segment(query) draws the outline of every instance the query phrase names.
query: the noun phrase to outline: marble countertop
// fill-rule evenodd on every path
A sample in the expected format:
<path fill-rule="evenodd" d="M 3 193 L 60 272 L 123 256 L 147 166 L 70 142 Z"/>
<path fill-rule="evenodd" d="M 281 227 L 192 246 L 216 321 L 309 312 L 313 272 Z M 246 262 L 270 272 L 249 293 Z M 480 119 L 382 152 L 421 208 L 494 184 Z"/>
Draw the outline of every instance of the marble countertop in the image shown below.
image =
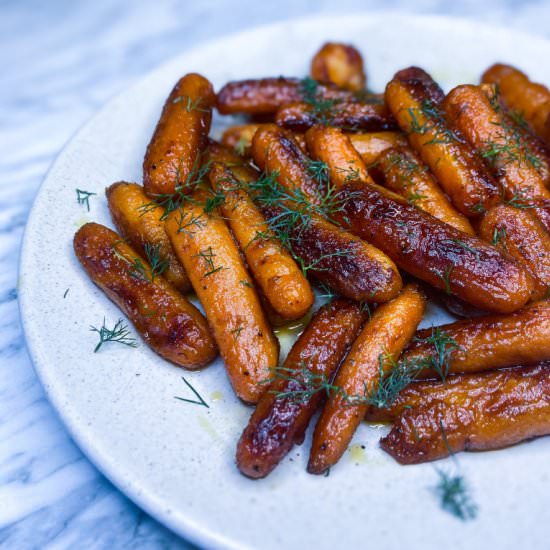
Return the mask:
<path fill-rule="evenodd" d="M 519 0 L 498 1 L 390 0 L 340 0 L 337 5 L 327 0 L 314 2 L 291 0 L 258 3 L 247 0 L 231 3 L 221 0 L 193 1 L 189 0 L 123 1 L 100 0 L 75 2 L 27 0 L 0 0 L 0 111 L 2 115 L 0 137 L 0 361 L 0 548 L 18 549 L 37 548 L 188 548 L 192 547 L 141 511 L 112 486 L 76 447 L 47 400 L 30 361 L 20 323 L 17 302 L 17 273 L 20 242 L 32 200 L 51 162 L 76 130 L 110 97 L 161 62 L 191 46 L 220 35 L 260 24 L 315 13 L 394 10 L 454 15 L 507 26 L 550 37 L 550 2 Z"/>

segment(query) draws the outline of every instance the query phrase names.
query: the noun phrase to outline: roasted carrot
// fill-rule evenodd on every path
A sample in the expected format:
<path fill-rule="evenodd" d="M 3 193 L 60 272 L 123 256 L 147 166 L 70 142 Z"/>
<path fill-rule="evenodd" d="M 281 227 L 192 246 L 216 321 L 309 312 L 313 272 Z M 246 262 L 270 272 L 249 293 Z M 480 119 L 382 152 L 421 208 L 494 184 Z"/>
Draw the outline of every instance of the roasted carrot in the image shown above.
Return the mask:
<path fill-rule="evenodd" d="M 406 286 L 400 295 L 377 309 L 362 330 L 336 375 L 333 384 L 339 390 L 332 392 L 323 410 L 315 429 L 308 465 L 308 473 L 321 474 L 337 462 L 343 454 L 367 411 L 369 396 L 376 392 L 382 373 L 389 372 L 406 344 L 413 335 L 425 309 L 426 301 L 424 296 L 417 285 L 412 284 Z"/>
<path fill-rule="evenodd" d="M 317 381 L 329 380 L 352 343 L 360 328 L 364 317 L 359 304 L 343 299 L 336 299 L 321 308 L 314 316 L 289 353 L 282 367 L 274 372 L 273 380 L 260 400 L 240 438 L 237 448 L 237 465 L 242 474 L 255 478 L 261 478 L 269 474 L 294 445 L 302 442 L 307 427 L 324 394 L 320 391 L 307 392 Z"/>
<path fill-rule="evenodd" d="M 506 447 L 522 441 L 550 434 L 550 367 L 547 363 L 532 367 L 517 368 L 472 375 L 451 376 L 444 385 L 441 381 L 416 383 L 403 390 L 395 408 L 402 408 L 389 435 L 381 439 L 380 446 L 402 464 L 415 464 L 445 457 L 452 453 L 496 449 Z"/>
<path fill-rule="evenodd" d="M 166 222 L 166 230 L 178 257 L 184 266 L 205 312 L 220 350 L 230 380 L 237 395 L 245 402 L 256 403 L 265 388 L 265 380 L 269 377 L 270 369 L 278 364 L 278 343 L 265 316 L 251 278 L 246 269 L 237 246 L 228 228 L 216 209 L 205 213 L 205 204 L 211 193 L 202 188 L 198 188 L 181 208 L 170 213 Z"/>
<path fill-rule="evenodd" d="M 200 155 L 207 143 L 215 97 L 212 86 L 208 80 L 196 73 L 190 73 L 181 78 L 174 87 L 165 103 L 161 116 L 147 149 L 143 164 L 143 182 L 146 193 L 151 197 L 174 194 L 176 190 L 184 192 L 194 186 L 200 166 Z"/>
<path fill-rule="evenodd" d="M 321 100 L 345 100 L 352 101 L 356 98 L 352 92 L 340 89 L 333 85 L 318 83 L 310 79 L 301 80 L 296 78 L 272 78 L 254 79 L 228 82 L 217 94 L 217 109 L 222 114 L 231 114 L 242 113 L 254 115 L 261 115 L 274 114 L 282 104 L 317 98 Z"/>
<path fill-rule="evenodd" d="M 195 369 L 203 367 L 213 360 L 217 354 L 217 348 L 206 321 L 195 307 L 158 273 L 152 271 L 151 266 L 115 232 L 97 223 L 87 223 L 79 229 L 74 238 L 74 248 L 76 256 L 92 280 L 125 314 L 148 345 L 158 354 L 179 366 L 189 369 Z"/>
<path fill-rule="evenodd" d="M 550 193 L 536 169 L 534 161 L 527 153 L 514 129 L 508 126 L 501 113 L 496 111 L 479 86 L 463 85 L 455 88 L 448 94 L 443 104 L 449 124 L 458 129 L 485 160 L 502 187 L 507 201 L 524 207 L 530 207 L 547 229 L 550 229 Z"/>
<path fill-rule="evenodd" d="M 296 132 L 303 132 L 317 124 L 324 124 L 345 129 L 349 131 L 374 131 L 395 130 L 397 126 L 396 121 L 383 103 L 374 99 L 370 102 L 365 100 L 359 101 L 334 103 L 322 109 L 304 102 L 296 102 L 283 105 L 278 109 L 275 120 L 278 125 Z"/>
<path fill-rule="evenodd" d="M 510 254 L 525 264 L 529 270 L 535 282 L 534 300 L 547 298 L 550 287 L 550 235 L 539 220 L 528 210 L 515 208 L 511 206 L 501 205 L 491 209 L 484 217 L 479 226 L 478 232 L 481 238 L 491 243 L 501 250 Z"/>
<path fill-rule="evenodd" d="M 482 76 L 482 82 L 497 85 L 506 105 L 521 116 L 525 118 L 537 134 L 550 146 L 550 90 L 544 85 L 532 82 L 523 72 L 509 65 L 495 64 L 488 69 Z"/>
<path fill-rule="evenodd" d="M 220 209 L 244 255 L 252 275 L 276 313 L 288 320 L 295 320 L 305 315 L 315 300 L 310 285 L 300 269 L 289 253 L 276 238 L 261 212 L 227 167 L 219 163 L 214 163 L 211 167 L 209 175 L 213 188 L 222 193 L 223 199 Z"/>
<path fill-rule="evenodd" d="M 388 131 L 383 132 L 353 133 L 348 136 L 352 144 L 361 157 L 367 168 L 374 164 L 381 153 L 390 148 L 406 146 L 408 143 L 406 136 L 400 132 Z"/>
<path fill-rule="evenodd" d="M 470 235 L 474 235 L 474 230 L 466 217 L 455 209 L 441 189 L 427 168 L 410 147 L 387 149 L 379 156 L 376 170 L 382 173 L 385 187 L 397 192 L 410 203 L 453 227 Z"/>
<path fill-rule="evenodd" d="M 453 373 L 475 372 L 512 366 L 521 364 L 525 365 L 545 360 L 550 360 L 550 301 L 541 301 L 529 305 L 522 309 L 508 315 L 490 315 L 467 319 L 429 329 L 424 329 L 417 332 L 414 339 L 404 352 L 403 357 L 404 361 L 428 364 L 433 367 L 420 373 L 420 377 L 438 376 Z"/>
<path fill-rule="evenodd" d="M 161 209 L 150 209 L 146 207 L 152 203 L 145 194 L 143 187 L 137 184 L 122 182 L 116 182 L 106 189 L 108 204 L 113 222 L 121 235 L 141 256 L 145 256 L 147 247 L 152 247 L 162 262 L 167 262 L 167 266 L 163 274 L 165 279 L 183 293 L 189 292 L 191 285 L 183 267 L 177 258 L 169 239 L 165 231 Z"/>
<path fill-rule="evenodd" d="M 317 51 L 312 60 L 311 65 L 310 74 L 313 79 L 322 82 L 329 82 L 341 88 L 353 91 L 360 91 L 365 89 L 366 85 L 366 77 L 361 54 L 356 48 L 349 44 L 327 42 Z"/>
<path fill-rule="evenodd" d="M 501 193 L 499 187 L 470 146 L 446 122 L 441 111 L 441 103 L 444 97 L 443 92 L 430 76 L 421 69 L 412 67 L 397 73 L 387 85 L 385 95 L 386 102 L 401 128 L 407 135 L 410 143 L 428 166 L 450 198 L 453 204 L 460 212 L 469 217 L 477 217 L 492 206 L 499 202 Z"/>

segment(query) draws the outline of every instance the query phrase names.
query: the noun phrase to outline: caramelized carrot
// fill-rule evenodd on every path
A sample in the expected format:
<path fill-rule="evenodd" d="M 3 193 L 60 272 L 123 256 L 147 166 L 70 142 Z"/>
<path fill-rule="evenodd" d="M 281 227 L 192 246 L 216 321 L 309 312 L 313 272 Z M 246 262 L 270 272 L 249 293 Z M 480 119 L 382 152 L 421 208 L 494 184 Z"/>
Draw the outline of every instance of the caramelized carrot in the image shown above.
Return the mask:
<path fill-rule="evenodd" d="M 415 383 L 403 391 L 395 408 L 402 408 L 390 433 L 380 441 L 380 446 L 402 464 L 414 464 L 442 458 L 461 451 L 477 451 L 503 448 L 525 440 L 550 434 L 550 367 L 547 363 L 532 367 L 517 368 L 474 375 L 451 376 L 444 385 L 441 381 Z"/>
<path fill-rule="evenodd" d="M 92 280 L 125 314 L 148 345 L 158 354 L 177 365 L 189 369 L 195 369 L 203 367 L 213 360 L 217 354 L 217 348 L 206 321 L 197 309 L 159 274 L 154 274 L 146 260 L 127 244 L 114 231 L 96 223 L 87 223 L 79 229 L 74 238 L 74 248 L 76 256 Z"/>
<path fill-rule="evenodd" d="M 151 203 L 142 187 L 137 184 L 122 182 L 116 182 L 106 189 L 107 200 L 113 222 L 121 235 L 142 256 L 146 256 L 146 247 L 150 246 L 158 248 L 158 254 L 160 261 L 169 263 L 163 274 L 165 279 L 183 293 L 189 292 L 191 285 L 183 267 L 177 258 L 169 239 L 165 232 L 164 223 L 160 209 L 154 209 L 144 208 Z"/>
<path fill-rule="evenodd" d="M 316 313 L 289 353 L 281 369 L 276 372 L 273 380 L 260 400 L 240 438 L 237 448 L 237 466 L 244 475 L 254 478 L 262 478 L 269 474 L 296 443 L 301 443 L 306 429 L 323 396 L 320 391 L 305 396 L 301 392 L 310 386 L 312 380 L 329 380 L 352 343 L 362 325 L 363 317 L 359 304 L 343 299 L 337 299 L 323 307 Z"/>
<path fill-rule="evenodd" d="M 550 191 L 545 186 L 531 159 L 527 154 L 514 130 L 507 125 L 501 113 L 497 112 L 481 89 L 477 86 L 463 85 L 455 88 L 449 93 L 443 104 L 448 122 L 459 130 L 485 160 L 504 190 L 505 198 L 512 203 L 530 206 L 547 229 L 550 229 Z"/>
<path fill-rule="evenodd" d="M 220 209 L 244 255 L 252 275 L 276 313 L 288 320 L 294 320 L 303 317 L 314 302 L 313 292 L 306 278 L 289 253 L 276 238 L 259 209 L 226 166 L 215 162 L 211 167 L 209 175 L 213 188 L 221 192 L 224 198 Z"/>
<path fill-rule="evenodd" d="M 359 398 L 366 397 L 365 392 L 375 392 L 380 381 L 381 371 L 388 372 L 413 334 L 424 313 L 426 301 L 417 285 L 407 285 L 398 297 L 378 308 L 362 330 L 335 377 L 334 386 L 340 390 L 331 394 L 316 425 L 308 465 L 308 473 L 321 474 L 337 462 L 345 451 L 368 408 L 368 402 Z M 354 402 L 358 397 L 360 402 Z"/>
<path fill-rule="evenodd" d="M 409 145 L 405 135 L 399 132 L 389 131 L 383 132 L 355 133 L 350 134 L 349 138 L 352 144 L 361 157 L 367 167 L 375 163 L 379 155 L 386 150 L 395 147 L 401 147 Z"/>
<path fill-rule="evenodd" d="M 176 189 L 181 190 L 192 188 L 200 165 L 200 155 L 207 143 L 215 97 L 212 86 L 208 80 L 196 73 L 190 73 L 181 78 L 171 92 L 165 104 L 159 121 L 147 149 L 143 164 L 143 181 L 146 194 L 151 197 L 175 193 Z"/>
<path fill-rule="evenodd" d="M 278 364 L 278 343 L 264 314 L 258 296 L 235 243 L 227 226 L 216 210 L 206 214 L 203 207 L 210 195 L 205 189 L 198 188 L 181 208 L 170 213 L 166 222 L 166 230 L 178 257 L 184 266 L 205 312 L 219 347 L 230 380 L 236 393 L 245 402 L 256 403 L 265 389 L 265 380 L 270 376 L 270 369 Z"/>
<path fill-rule="evenodd" d="M 329 82 L 341 88 L 353 91 L 360 91 L 365 89 L 366 85 L 366 77 L 362 57 L 358 50 L 351 45 L 327 42 L 317 51 L 312 60 L 310 74 L 313 79 L 322 82 Z"/>
<path fill-rule="evenodd" d="M 386 87 L 385 97 L 387 104 L 402 130 L 407 134 L 410 144 L 419 154 L 450 198 L 453 204 L 460 212 L 469 217 L 477 217 L 500 200 L 500 188 L 471 148 L 458 134 L 449 127 L 442 114 L 440 106 L 444 96 L 443 92 L 430 76 L 421 69 L 412 67 L 397 73 Z"/>

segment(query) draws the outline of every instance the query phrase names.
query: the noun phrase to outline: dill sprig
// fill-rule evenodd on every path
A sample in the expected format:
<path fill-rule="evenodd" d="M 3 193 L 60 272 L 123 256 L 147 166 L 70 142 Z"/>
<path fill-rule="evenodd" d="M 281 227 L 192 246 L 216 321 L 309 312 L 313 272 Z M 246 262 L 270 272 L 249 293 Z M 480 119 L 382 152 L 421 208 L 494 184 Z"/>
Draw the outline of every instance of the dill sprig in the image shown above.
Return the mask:
<path fill-rule="evenodd" d="M 432 327 L 432 334 L 424 339 L 414 338 L 414 341 L 428 344 L 433 347 L 433 353 L 429 355 L 424 364 L 423 368 L 432 369 L 444 383 L 449 373 L 449 363 L 452 355 L 455 350 L 462 349 L 452 337 L 438 327 Z"/>
<path fill-rule="evenodd" d="M 434 132 L 436 136 L 425 142 L 424 145 L 437 144 L 450 144 L 462 141 L 455 131 L 449 128 L 440 109 L 431 100 L 427 99 L 421 103 L 420 108 L 408 108 L 407 110 L 409 117 L 409 133 L 414 133 L 424 135 L 430 132 Z M 426 119 L 422 124 L 419 120 L 419 115 L 421 115 Z"/>
<path fill-rule="evenodd" d="M 210 109 L 200 107 L 202 99 L 200 96 L 193 100 L 190 96 L 184 95 L 175 98 L 171 103 L 176 104 L 181 103 L 182 107 L 188 112 L 197 111 L 208 113 Z"/>
<path fill-rule="evenodd" d="M 162 275 L 169 267 L 169 261 L 161 256 L 161 245 L 159 244 L 154 245 L 146 243 L 144 247 L 144 251 L 148 262 L 150 266 L 150 273 L 149 280 L 154 283 L 155 277 Z"/>
<path fill-rule="evenodd" d="M 439 482 L 434 489 L 440 500 L 440 504 L 443 509 L 459 519 L 463 521 L 474 519 L 477 515 L 478 509 L 471 496 L 466 482 L 464 476 L 458 472 L 458 462 L 449 444 L 447 436 L 442 422 L 440 421 L 441 432 L 444 443 L 455 466 L 455 472 L 451 473 L 441 468 L 435 467 L 436 472 L 439 477 Z"/>
<path fill-rule="evenodd" d="M 89 200 L 91 196 L 97 195 L 97 193 L 87 191 L 76 188 L 77 200 L 78 204 L 86 206 L 88 213 L 90 210 L 90 205 Z"/>
<path fill-rule="evenodd" d="M 314 160 L 308 159 L 307 166 L 307 171 L 312 177 L 320 186 L 324 186 L 329 184 L 329 167 L 327 163 L 323 161 L 318 160 Z"/>
<path fill-rule="evenodd" d="M 195 188 L 205 182 L 211 165 L 210 161 L 203 163 L 200 154 L 195 160 L 192 168 L 185 178 L 182 178 L 181 166 L 183 158 L 176 173 L 175 182 L 175 189 L 174 193 L 158 194 L 154 196 L 153 200 L 140 206 L 138 210 L 143 214 L 153 211 L 159 208 L 164 210 L 159 220 L 164 220 L 168 217 L 170 213 L 179 208 L 186 203 L 198 204 L 192 197 L 191 193 Z"/>
<path fill-rule="evenodd" d="M 495 227 L 493 232 L 492 243 L 495 246 L 499 244 L 506 250 L 507 250 L 507 246 L 506 241 L 507 235 L 506 230 L 505 228 L 501 228 Z"/>
<path fill-rule="evenodd" d="M 174 396 L 174 400 L 175 399 L 192 404 L 203 406 L 207 408 L 211 408 L 210 407 L 198 392 L 184 376 L 181 376 L 181 378 L 187 386 L 193 393 L 197 399 L 196 400 L 192 399 L 185 398 L 177 396 Z"/>
<path fill-rule="evenodd" d="M 224 269 L 224 267 L 220 266 L 216 267 L 214 263 L 214 259 L 216 256 L 211 246 L 207 248 L 202 250 L 197 254 L 191 256 L 201 258 L 204 262 L 206 269 L 205 274 L 204 272 L 203 277 L 207 277 Z"/>
<path fill-rule="evenodd" d="M 340 101 L 337 99 L 328 99 L 323 96 L 322 90 L 320 90 L 318 82 L 308 76 L 300 81 L 300 94 L 301 92 L 303 102 L 310 106 L 311 113 L 316 122 L 327 125 L 330 124 L 333 117 L 333 112 L 335 105 Z"/>
<path fill-rule="evenodd" d="M 450 278 L 455 265 L 449 264 L 443 271 L 435 269 L 434 268 L 433 273 L 443 281 L 445 288 L 445 293 L 451 296 L 452 292 Z"/>
<path fill-rule="evenodd" d="M 97 332 L 99 336 L 99 342 L 94 349 L 94 353 L 98 352 L 102 345 L 107 342 L 115 342 L 135 348 L 137 345 L 135 338 L 131 337 L 129 329 L 122 319 L 119 319 L 111 330 L 106 326 L 104 317 L 102 326 L 98 328 L 94 326 L 90 326 L 90 331 Z"/>

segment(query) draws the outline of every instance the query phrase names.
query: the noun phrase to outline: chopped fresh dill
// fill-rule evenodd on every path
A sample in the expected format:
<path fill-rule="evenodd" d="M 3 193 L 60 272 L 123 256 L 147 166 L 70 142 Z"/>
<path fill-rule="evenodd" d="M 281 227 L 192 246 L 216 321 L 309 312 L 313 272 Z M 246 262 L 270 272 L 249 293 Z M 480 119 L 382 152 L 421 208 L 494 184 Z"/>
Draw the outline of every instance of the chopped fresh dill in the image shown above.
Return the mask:
<path fill-rule="evenodd" d="M 419 108 L 408 108 L 407 111 L 409 115 L 409 133 L 414 133 L 424 135 L 429 132 L 435 135 L 433 138 L 425 142 L 424 145 L 439 144 L 450 144 L 462 141 L 456 133 L 448 127 L 444 118 L 440 110 L 431 100 L 427 99 L 422 102 Z M 422 124 L 419 119 L 420 114 L 425 120 Z"/>
<path fill-rule="evenodd" d="M 192 404 L 203 406 L 207 408 L 211 408 L 193 386 L 187 380 L 183 375 L 181 378 L 187 386 L 193 393 L 197 399 L 196 400 L 192 399 L 185 398 L 177 396 L 174 396 L 174 400 L 175 399 Z"/>
<path fill-rule="evenodd" d="M 191 236 L 195 234 L 196 230 L 204 228 L 206 224 L 206 220 L 204 219 L 202 214 L 195 215 L 190 212 L 184 212 L 181 208 L 178 212 L 178 217 L 176 220 L 178 227 L 177 233 L 185 233 Z M 195 231 L 191 230 L 195 227 Z"/>
<path fill-rule="evenodd" d="M 109 342 L 115 342 L 135 348 L 137 345 L 135 338 L 131 337 L 129 329 L 121 318 L 117 321 L 112 329 L 110 329 L 106 326 L 104 317 L 102 326 L 99 329 L 94 326 L 90 326 L 90 331 L 97 332 L 99 336 L 99 342 L 94 349 L 94 353 L 98 352 L 104 343 Z"/>
<path fill-rule="evenodd" d="M 233 336 L 235 341 L 238 340 L 239 336 L 244 329 L 243 325 L 238 327 L 230 331 Z"/>
<path fill-rule="evenodd" d="M 66 298 L 70 290 L 70 288 L 67 288 L 64 293 L 63 296 L 64 300 Z"/>
<path fill-rule="evenodd" d="M 94 196 L 98 194 L 96 193 L 83 190 L 77 188 L 76 190 L 77 198 L 77 202 L 78 204 L 86 206 L 88 213 L 90 210 L 90 205 L 89 200 L 91 196 Z"/>
<path fill-rule="evenodd" d="M 455 265 L 449 264 L 442 273 L 440 270 L 434 270 L 435 275 L 437 275 L 443 282 L 445 286 L 445 290 L 446 294 L 451 295 L 452 293 L 450 278 Z"/>
<path fill-rule="evenodd" d="M 326 125 L 330 123 L 333 117 L 333 111 L 335 106 L 339 101 L 336 99 L 328 99 L 323 96 L 322 90 L 320 90 L 318 82 L 308 76 L 300 81 L 300 90 L 303 102 L 310 106 L 312 116 L 316 122 Z"/>
<path fill-rule="evenodd" d="M 308 159 L 307 168 L 308 172 L 319 185 L 327 185 L 329 182 L 329 168 L 328 164 L 323 161 L 313 160 Z"/>
<path fill-rule="evenodd" d="M 246 287 L 251 288 L 253 288 L 253 286 L 250 282 L 245 280 L 241 280 L 240 283 L 241 284 Z"/>
<path fill-rule="evenodd" d="M 333 252 L 322 254 L 314 260 L 309 263 L 305 262 L 302 257 L 296 256 L 295 255 L 295 259 L 299 264 L 304 275 L 307 276 L 308 271 L 312 270 L 318 272 L 331 270 L 331 266 L 327 266 L 323 267 L 321 264 L 326 260 L 333 257 L 344 257 L 350 255 L 354 251 L 351 249 L 345 249 L 343 250 L 338 250 Z"/>
<path fill-rule="evenodd" d="M 449 373 L 449 365 L 451 356 L 455 350 L 462 349 L 452 337 L 438 327 L 432 327 L 432 333 L 429 337 L 422 339 L 415 338 L 414 341 L 425 343 L 433 346 L 433 352 L 426 359 L 423 368 L 428 368 L 434 371 L 444 383 Z"/>
<path fill-rule="evenodd" d="M 161 245 L 159 244 L 154 245 L 146 243 L 144 247 L 146 258 L 149 263 L 150 267 L 150 281 L 154 283 L 155 277 L 162 275 L 169 267 L 169 261 L 166 259 L 161 257 Z"/>
<path fill-rule="evenodd" d="M 506 238 L 507 237 L 506 230 L 505 228 L 499 228 L 495 226 L 493 233 L 492 242 L 492 244 L 496 246 L 500 244 L 506 251 L 507 249 Z"/>
<path fill-rule="evenodd" d="M 204 262 L 206 267 L 206 270 L 202 277 L 207 277 L 224 269 L 224 267 L 222 266 L 215 267 L 214 260 L 216 256 L 211 246 L 207 248 L 202 250 L 197 254 L 196 254 L 191 257 L 197 257 L 201 258 Z"/>
<path fill-rule="evenodd" d="M 210 109 L 201 107 L 201 103 L 202 99 L 200 96 L 193 100 L 190 96 L 183 95 L 175 98 L 171 103 L 176 104 L 181 103 L 182 107 L 188 112 L 196 111 L 208 113 Z"/>

